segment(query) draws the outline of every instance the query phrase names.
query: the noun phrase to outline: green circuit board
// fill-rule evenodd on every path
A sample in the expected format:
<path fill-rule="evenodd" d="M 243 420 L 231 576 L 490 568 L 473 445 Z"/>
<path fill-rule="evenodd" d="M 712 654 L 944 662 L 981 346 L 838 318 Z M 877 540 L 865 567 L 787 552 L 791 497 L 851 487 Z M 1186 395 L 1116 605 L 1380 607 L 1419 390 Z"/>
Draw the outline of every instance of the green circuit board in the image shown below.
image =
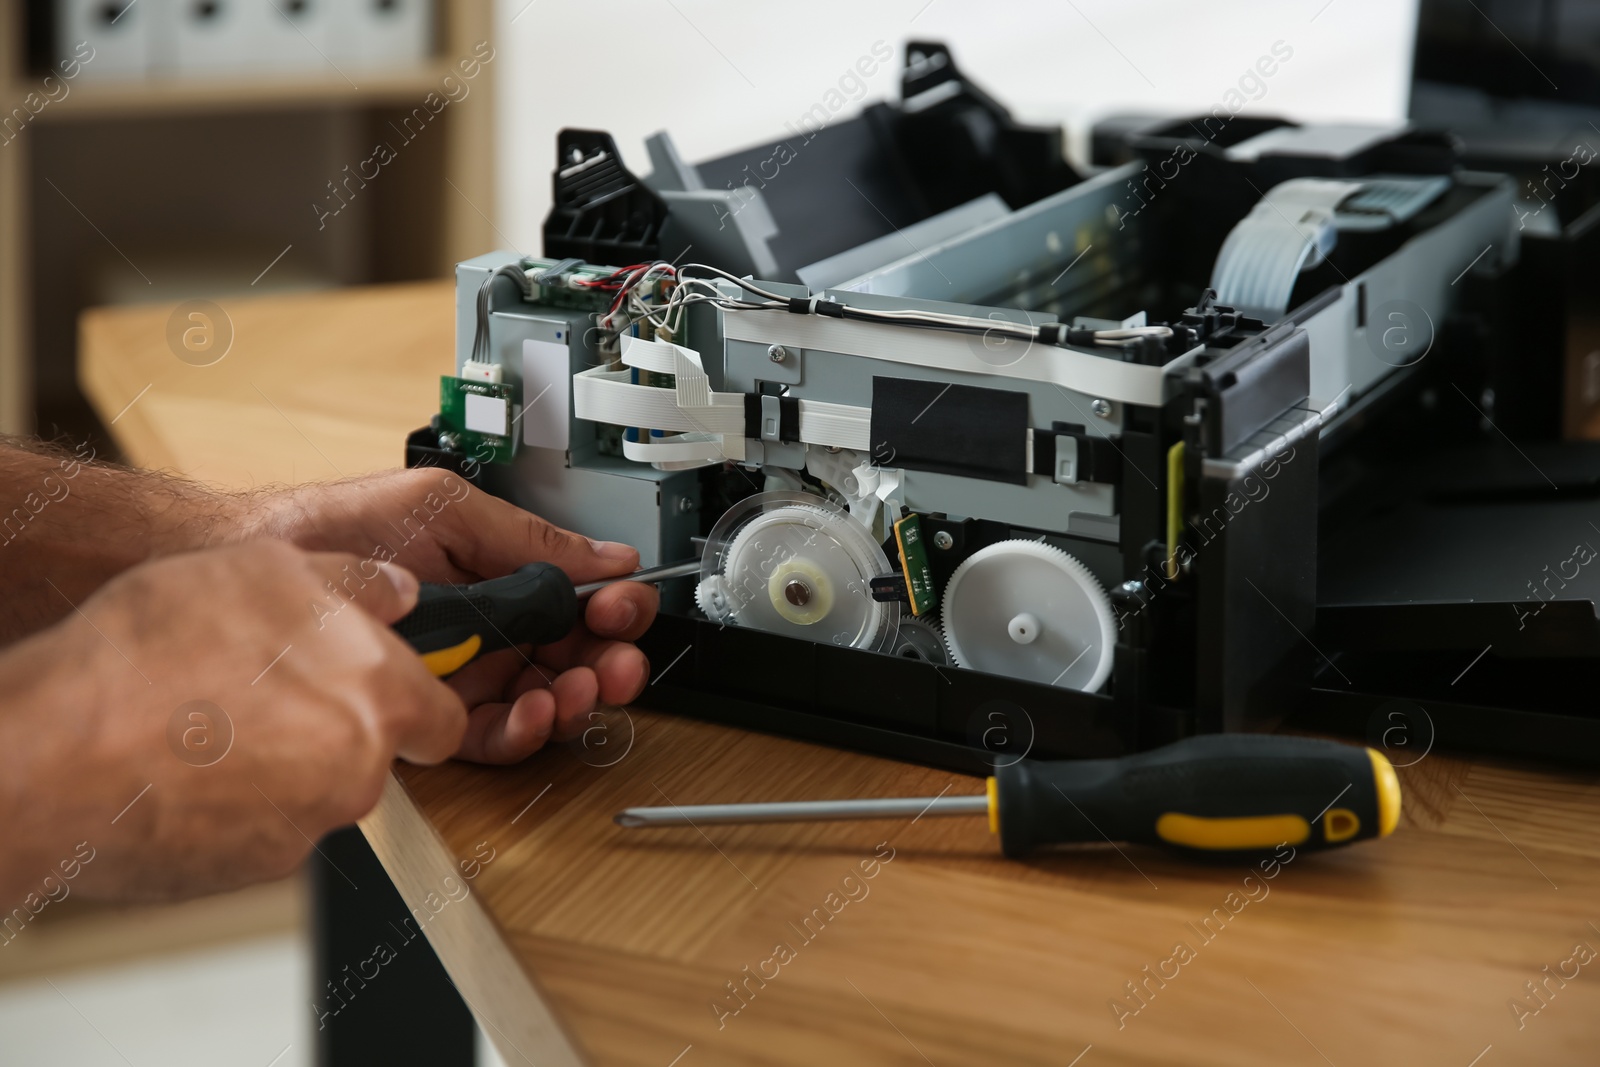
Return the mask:
<path fill-rule="evenodd" d="M 516 423 L 519 412 L 515 386 L 509 383 L 494 383 L 442 376 L 440 382 L 440 434 L 453 438 L 454 448 L 482 462 L 507 463 L 514 458 L 516 447 Z M 497 433 L 484 428 L 490 424 L 503 430 Z M 473 428 L 469 428 L 469 405 L 472 409 Z"/>

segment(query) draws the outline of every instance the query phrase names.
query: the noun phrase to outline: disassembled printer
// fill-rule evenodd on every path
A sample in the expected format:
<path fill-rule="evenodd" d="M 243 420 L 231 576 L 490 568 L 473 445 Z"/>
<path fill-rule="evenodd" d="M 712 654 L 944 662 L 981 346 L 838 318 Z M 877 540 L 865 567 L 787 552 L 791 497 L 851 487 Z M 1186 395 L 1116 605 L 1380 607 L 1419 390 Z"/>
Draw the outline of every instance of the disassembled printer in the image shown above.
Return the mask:
<path fill-rule="evenodd" d="M 1561 362 L 1566 293 L 1523 262 L 1515 176 L 1464 167 L 1448 135 L 1227 116 L 1096 131 L 1096 171 L 1084 176 L 1064 162 L 1059 131 L 1022 125 L 960 74 L 943 45 L 910 43 L 901 104 L 874 104 L 855 119 L 790 130 L 781 142 L 692 166 L 662 133 L 648 142 L 654 173 L 636 179 L 603 132 L 563 130 L 543 259 L 496 252 L 458 265 L 456 373 L 442 378 L 439 416 L 408 440 L 408 463 L 445 465 L 559 525 L 638 546 L 646 566 L 700 555 L 700 574 L 663 587 L 663 613 L 643 642 L 656 671 L 646 705 L 967 770 L 1006 756 L 1116 756 L 1200 732 L 1268 728 L 1286 716 L 1361 732 L 1399 701 L 1421 707 L 1446 741 L 1548 753 L 1594 740 L 1594 718 L 1556 716 L 1529 671 L 1559 688 L 1591 674 L 1600 649 L 1592 606 L 1552 610 L 1533 635 L 1520 574 L 1445 542 L 1426 576 L 1394 554 L 1396 515 L 1435 530 L 1434 488 L 1468 468 L 1514 495 L 1528 484 L 1492 410 L 1540 426 L 1562 391 L 1535 368 Z M 1470 691 L 1443 684 L 1487 643 L 1493 648 Z M 1538 355 L 1523 299 L 1536 288 L 1546 317 Z M 1502 450 L 1494 461 L 1460 460 L 1450 449 Z M 1504 744 L 1487 723 L 1534 727 Z M 1552 545 L 1589 537 L 1576 521 Z"/>

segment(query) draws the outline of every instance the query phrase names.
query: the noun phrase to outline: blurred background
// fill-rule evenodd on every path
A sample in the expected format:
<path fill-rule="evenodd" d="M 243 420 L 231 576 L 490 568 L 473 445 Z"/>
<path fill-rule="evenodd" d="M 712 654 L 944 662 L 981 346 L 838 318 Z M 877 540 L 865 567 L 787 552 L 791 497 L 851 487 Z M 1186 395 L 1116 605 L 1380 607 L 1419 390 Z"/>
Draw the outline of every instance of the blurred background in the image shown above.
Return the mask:
<path fill-rule="evenodd" d="M 1460 128 L 1507 129 L 1548 147 L 1597 118 L 1594 55 L 1600 48 L 1600 16 L 1589 3 L 1354 0 L 1241 0 L 1204 6 L 1176 0 L 813 1 L 788 7 L 723 0 L 615 0 L 13 0 L 0 15 L 0 428 L 93 444 L 104 458 L 117 450 L 79 388 L 78 321 L 83 309 L 447 277 L 455 261 L 496 248 L 538 254 L 558 128 L 580 126 L 611 130 L 630 168 L 648 171 L 643 137 L 666 128 L 686 158 L 700 159 L 776 139 L 829 92 L 843 91 L 846 116 L 872 100 L 896 97 L 904 42 L 921 38 L 949 42 L 962 69 L 1025 122 L 1064 124 L 1075 163 L 1087 162 L 1090 125 L 1107 114 L 1206 112 L 1238 93 L 1245 112 L 1307 120 L 1400 121 L 1411 116 Z M 64 900 L 0 950 L 0 1063 L 300 1065 L 315 1062 L 312 951 L 300 878 L 227 896 L 161 908 L 108 908 Z M 1252 64 L 1279 43 L 1293 54 L 1268 82 L 1253 76 Z M 879 46 L 896 54 L 871 77 L 840 78 Z M 1553 104 L 1543 70 L 1566 82 L 1562 105 Z"/>

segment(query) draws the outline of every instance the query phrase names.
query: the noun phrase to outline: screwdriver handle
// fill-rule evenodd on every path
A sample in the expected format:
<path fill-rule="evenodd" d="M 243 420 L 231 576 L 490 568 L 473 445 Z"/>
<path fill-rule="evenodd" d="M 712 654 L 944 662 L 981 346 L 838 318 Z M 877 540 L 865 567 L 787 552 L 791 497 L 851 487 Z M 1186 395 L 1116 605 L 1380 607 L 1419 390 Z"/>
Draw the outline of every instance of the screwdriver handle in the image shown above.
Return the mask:
<path fill-rule="evenodd" d="M 1375 750 L 1319 739 L 1257 734 L 1198 735 L 1154 750 L 1118 759 L 1021 763 L 999 768 L 990 782 L 991 829 L 998 829 L 1004 854 L 1015 858 L 1045 844 L 1109 840 L 1166 845 L 1188 850 L 1221 852 L 1271 849 L 1283 843 L 1306 848 L 1333 847 L 1388 834 L 1399 820 L 1400 791 L 1394 767 Z"/>
<path fill-rule="evenodd" d="M 434 676 L 448 676 L 481 654 L 519 644 L 548 644 L 564 638 L 578 620 L 578 600 L 573 583 L 562 570 L 550 563 L 536 561 L 507 576 L 465 585 L 422 583 L 416 608 L 393 625 L 394 630 L 418 651 Z"/>

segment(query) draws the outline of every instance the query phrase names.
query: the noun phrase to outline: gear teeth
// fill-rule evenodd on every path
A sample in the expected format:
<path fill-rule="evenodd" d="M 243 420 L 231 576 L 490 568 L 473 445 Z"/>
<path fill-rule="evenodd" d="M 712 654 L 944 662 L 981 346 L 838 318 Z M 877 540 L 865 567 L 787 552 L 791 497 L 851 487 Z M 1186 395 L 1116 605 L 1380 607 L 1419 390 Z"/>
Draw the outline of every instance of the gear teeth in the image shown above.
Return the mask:
<path fill-rule="evenodd" d="M 1104 681 L 1104 673 L 1109 673 L 1112 639 L 1105 639 L 1111 611 L 1110 600 L 1101 582 L 1079 559 L 1060 549 L 1041 540 L 1016 539 L 996 543 L 980 550 L 962 562 L 947 581 L 941 602 L 945 613 L 957 624 L 944 626 L 945 644 L 953 663 L 964 668 L 1006 673 L 993 667 L 975 664 L 970 655 L 961 653 L 951 631 L 959 627 L 959 619 L 951 613 L 952 602 L 951 591 L 959 587 L 960 581 L 976 564 L 1003 555 L 1023 555 L 1049 560 L 1089 593 L 1091 601 L 1105 609 L 1095 614 L 1101 628 L 1103 669 L 1095 672 L 1098 678 L 1089 688 L 1097 690 Z"/>
<path fill-rule="evenodd" d="M 962 668 L 971 669 L 971 665 L 964 661 L 960 653 L 951 642 L 947 633 L 941 627 L 940 638 L 944 645 L 947 657 L 951 663 Z"/>
<path fill-rule="evenodd" d="M 954 663 L 942 626 L 930 619 L 911 617 L 901 619 L 898 625 L 899 634 L 903 636 L 908 630 L 926 633 L 930 642 L 943 653 L 942 660 L 945 665 Z M 901 642 L 902 647 L 909 642 Z"/>
<path fill-rule="evenodd" d="M 731 617 L 725 594 L 721 587 L 722 579 L 720 575 L 711 575 L 696 585 L 694 596 L 697 605 L 709 620 L 726 623 Z"/>

